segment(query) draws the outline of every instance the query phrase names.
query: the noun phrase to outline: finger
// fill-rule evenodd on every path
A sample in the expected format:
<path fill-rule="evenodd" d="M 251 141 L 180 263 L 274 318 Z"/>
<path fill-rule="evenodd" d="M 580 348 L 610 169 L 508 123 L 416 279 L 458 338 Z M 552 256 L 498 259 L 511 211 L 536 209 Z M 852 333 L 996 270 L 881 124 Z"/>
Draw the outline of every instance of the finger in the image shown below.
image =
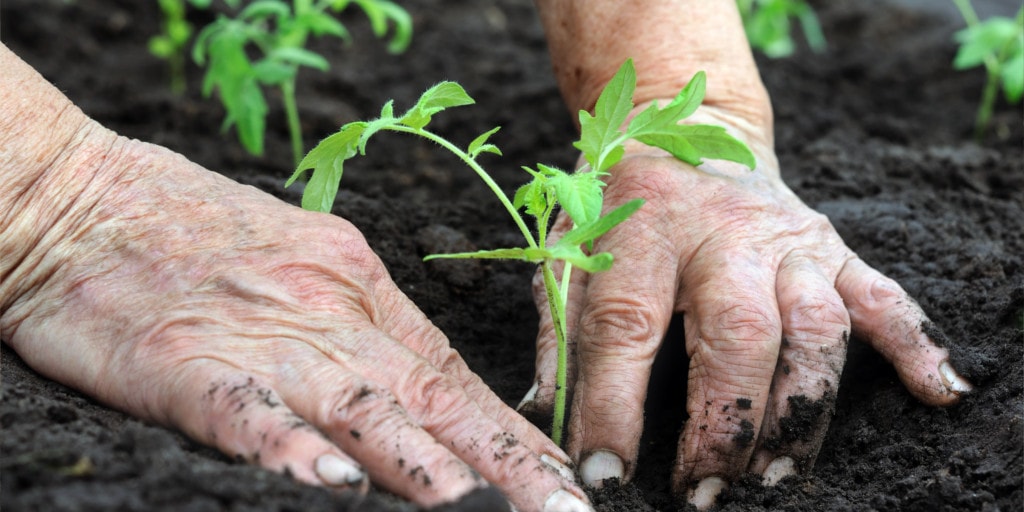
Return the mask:
<path fill-rule="evenodd" d="M 577 344 L 579 373 L 575 386 L 569 425 L 568 451 L 573 458 L 580 461 L 580 476 L 587 485 L 598 486 L 607 478 L 628 479 L 634 471 L 639 441 L 643 428 L 643 411 L 652 364 L 672 315 L 676 296 L 678 254 L 673 253 L 668 235 L 657 232 L 656 212 L 645 213 L 641 210 L 630 220 L 630 232 L 611 232 L 598 242 L 596 250 L 612 252 L 617 262 L 611 270 L 590 276 L 586 291 L 586 302 L 580 315 Z"/>
<path fill-rule="evenodd" d="M 766 483 L 772 485 L 789 474 L 806 473 L 812 468 L 833 414 L 836 394 L 845 359 L 850 327 L 849 315 L 831 280 L 806 258 L 790 257 L 780 268 L 777 278 L 777 294 L 782 322 L 782 343 L 762 426 L 750 471 L 762 475 Z"/>
<path fill-rule="evenodd" d="M 690 362 L 688 382 L 687 411 L 689 416 L 680 438 L 678 458 L 673 473 L 673 485 L 677 493 L 688 493 L 690 500 L 700 500 L 702 496 L 713 498 L 726 482 L 734 480 L 747 468 L 763 418 L 781 340 L 781 321 L 775 295 L 774 273 L 763 270 L 763 262 L 754 254 L 743 254 L 734 251 L 716 251 L 730 258 L 724 261 L 691 261 L 691 268 L 708 270 L 706 275 L 695 275 L 683 282 L 692 283 L 683 296 L 685 335 Z"/>
<path fill-rule="evenodd" d="M 423 357 L 437 370 L 453 379 L 479 408 L 490 418 L 496 421 L 507 431 L 541 456 L 543 460 L 570 482 L 576 482 L 569 457 L 542 432 L 501 400 L 486 384 L 481 378 L 470 369 L 464 360 L 450 345 L 447 339 L 400 290 L 388 280 L 380 288 L 377 302 L 389 304 L 389 312 L 380 318 L 378 325 L 383 331 L 397 339 Z"/>
<path fill-rule="evenodd" d="M 487 487 L 487 483 L 467 464 L 422 428 L 417 420 L 410 416 L 393 393 L 384 385 L 350 371 L 346 367 L 324 359 L 315 363 L 301 363 L 301 370 L 282 373 L 279 386 L 282 390 L 282 397 L 300 416 L 307 418 L 348 454 L 360 461 L 372 480 L 378 485 L 423 506 L 431 506 L 456 501 L 476 490 Z"/>
<path fill-rule="evenodd" d="M 419 488 L 430 498 L 429 488 L 447 490 L 446 475 L 455 471 L 459 477 L 483 478 L 499 487 L 519 510 L 544 510 L 553 503 L 572 501 L 579 507 L 584 507 L 585 494 L 544 461 L 517 437 L 481 409 L 451 376 L 442 373 L 427 360 L 378 331 L 372 334 L 368 328 L 359 330 L 359 339 L 348 339 L 346 345 L 354 348 L 345 364 L 357 368 L 368 381 L 383 383 L 391 392 L 373 391 L 383 398 L 372 400 L 372 416 L 385 418 L 402 412 L 395 422 L 396 428 L 415 429 L 415 435 L 430 436 L 434 443 L 420 437 L 413 448 L 412 431 L 386 437 L 375 442 L 388 427 L 364 423 L 360 431 L 371 446 L 381 442 L 394 444 L 396 439 L 404 439 L 399 455 L 405 462 L 389 464 L 391 470 L 399 479 L 418 471 Z M 429 451 L 435 447 L 461 459 L 458 465 L 447 459 L 432 459 L 438 455 Z M 349 444 L 340 443 L 344 449 L 359 459 L 361 453 Z M 421 460 L 408 454 L 426 450 L 428 458 Z M 359 411 L 346 413 L 346 419 L 360 416 Z M 466 472 L 461 460 L 467 462 L 475 471 Z M 432 505 L 441 501 L 417 499 L 421 503 Z M 377 478 L 373 465 L 366 463 L 372 477 Z"/>
<path fill-rule="evenodd" d="M 928 333 L 938 331 L 917 304 L 896 282 L 873 269 L 859 259 L 852 259 L 843 267 L 837 279 L 836 287 L 848 307 L 854 331 L 893 364 L 901 380 L 912 394 L 926 404 L 937 406 L 950 406 L 972 389 L 970 383 L 958 374 L 949 361 L 948 350 L 936 345 Z"/>
<path fill-rule="evenodd" d="M 217 362 L 204 362 L 181 368 L 177 375 L 185 376 L 176 383 L 174 404 L 168 408 L 170 415 L 166 420 L 199 441 L 217 448 L 225 454 L 275 471 L 288 473 L 298 480 L 311 484 L 353 489 L 363 493 L 368 490 L 369 480 L 363 467 L 290 408 L 267 381 L 255 374 L 247 374 Z"/>
<path fill-rule="evenodd" d="M 532 283 L 534 301 L 540 317 L 536 344 L 535 377 L 532 385 L 516 409 L 538 424 L 550 424 L 553 412 L 557 381 L 558 353 L 557 333 L 553 322 L 542 269 L 538 268 Z M 567 347 L 566 376 L 567 396 L 571 396 L 573 383 L 576 379 L 576 356 L 575 352 L 576 340 L 571 334 L 576 331 L 582 301 L 589 277 L 586 272 L 575 270 L 570 277 L 566 303 L 566 325 Z M 563 213 L 558 217 L 548 237 L 549 245 L 558 241 L 572 226 L 571 219 Z M 560 262 L 555 262 L 552 269 L 556 280 L 560 280 L 565 266 Z"/>

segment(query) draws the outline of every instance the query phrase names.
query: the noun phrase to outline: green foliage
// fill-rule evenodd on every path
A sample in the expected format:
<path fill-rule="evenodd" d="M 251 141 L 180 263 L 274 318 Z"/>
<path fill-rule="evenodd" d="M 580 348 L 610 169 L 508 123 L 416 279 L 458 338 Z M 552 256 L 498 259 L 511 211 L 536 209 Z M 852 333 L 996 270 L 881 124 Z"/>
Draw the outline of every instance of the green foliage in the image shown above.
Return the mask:
<path fill-rule="evenodd" d="M 281 0 L 258 0 L 250 3 L 233 18 L 222 15 L 199 33 L 193 51 L 193 59 L 201 66 L 207 66 L 202 92 L 208 96 L 217 90 L 226 112 L 224 130 L 235 126 L 239 139 L 247 150 L 254 155 L 262 155 L 264 147 L 265 120 L 268 110 L 263 87 L 280 87 L 290 132 L 295 161 L 299 162 L 303 149 L 295 92 L 296 79 L 300 66 L 325 71 L 329 68 L 328 61 L 323 56 L 305 48 L 309 37 L 334 37 L 346 42 L 350 40 L 349 32 L 334 15 L 350 5 L 357 5 L 367 14 L 376 35 L 385 36 L 390 22 L 395 28 L 389 47 L 392 52 L 402 52 L 408 45 L 411 35 L 411 18 L 400 6 L 386 0 L 295 0 L 291 3 Z"/>
<path fill-rule="evenodd" d="M 747 37 L 752 47 L 761 51 L 766 55 L 773 58 L 785 57 L 794 53 L 795 45 L 791 35 L 791 18 L 795 18 L 800 25 L 809 47 L 816 52 L 824 51 L 827 45 L 816 15 L 810 5 L 805 0 L 737 0 Z"/>
<path fill-rule="evenodd" d="M 157 0 L 162 14 L 161 33 L 149 39 L 148 44 L 149 51 L 155 56 L 167 61 L 170 69 L 170 89 L 176 94 L 183 94 L 186 89 L 186 83 L 184 75 L 185 49 L 194 31 L 194 27 L 186 20 L 186 0 Z M 194 7 L 204 9 L 209 7 L 210 0 L 187 0 Z"/>
<path fill-rule="evenodd" d="M 987 78 L 975 123 L 975 132 L 978 139 L 982 138 L 991 116 L 999 89 L 1002 89 L 1007 102 L 1012 104 L 1020 102 L 1024 92 L 1024 6 L 1013 19 L 1001 16 L 992 17 L 984 21 L 979 20 L 968 0 L 954 0 L 968 26 L 955 34 L 955 40 L 961 45 L 953 62 L 953 68 L 960 70 L 983 66 L 986 71 Z"/>
<path fill-rule="evenodd" d="M 632 97 L 637 83 L 632 60 L 625 62 L 600 95 L 593 115 L 580 111 L 581 135 L 575 146 L 582 151 L 587 164 L 571 173 L 544 164 L 522 168 L 533 178 L 518 189 L 511 201 L 476 160 L 483 153 L 501 154 L 500 149 L 487 141 L 499 128 L 491 129 L 477 137 L 464 149 L 426 129 L 433 116 L 448 108 L 473 104 L 474 100 L 455 82 L 442 82 L 427 90 L 412 108 L 397 116 L 391 101 L 386 103 L 377 119 L 349 123 L 314 147 L 301 161 L 285 186 L 289 186 L 311 169 L 314 173 L 304 189 L 302 208 L 324 212 L 331 210 L 347 159 L 364 154 L 370 137 L 382 131 L 409 133 L 431 140 L 455 154 L 477 174 L 506 209 L 523 235 L 526 243 L 524 247 L 503 248 L 451 254 L 429 255 L 425 259 L 452 258 L 511 259 L 540 263 L 558 340 L 558 368 L 552 438 L 560 443 L 565 407 L 566 352 L 565 317 L 568 278 L 574 267 L 590 272 L 605 271 L 613 265 L 611 253 L 592 253 L 593 241 L 627 219 L 643 205 L 643 199 L 634 199 L 602 215 L 604 178 L 610 168 L 624 156 L 624 143 L 631 139 L 664 149 L 681 160 L 696 166 L 705 158 L 732 160 L 754 168 L 754 156 L 744 144 L 726 133 L 722 127 L 679 124 L 682 120 L 692 114 L 704 99 L 705 73 L 699 72 L 672 102 L 664 107 L 652 105 L 633 118 L 623 131 L 621 127 L 635 106 Z M 556 242 L 547 244 L 549 220 L 559 207 L 573 220 L 573 227 Z M 564 262 L 561 286 L 554 276 L 553 267 L 554 262 Z M 521 210 L 534 219 L 535 232 L 528 227 Z"/>

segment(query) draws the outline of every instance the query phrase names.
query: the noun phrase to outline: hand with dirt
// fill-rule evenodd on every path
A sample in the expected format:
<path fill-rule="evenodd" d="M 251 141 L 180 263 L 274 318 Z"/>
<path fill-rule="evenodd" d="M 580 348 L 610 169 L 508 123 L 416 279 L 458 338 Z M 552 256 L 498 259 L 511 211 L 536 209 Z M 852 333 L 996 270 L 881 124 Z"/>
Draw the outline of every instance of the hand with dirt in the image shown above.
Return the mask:
<path fill-rule="evenodd" d="M 593 250 L 613 253 L 616 263 L 610 271 L 587 276 L 578 272 L 569 290 L 568 325 L 576 356 L 569 380 L 573 397 L 568 426 L 568 452 L 578 464 L 584 484 L 599 486 L 608 478 L 628 479 L 633 475 L 643 423 L 643 407 L 654 357 L 663 343 L 684 343 L 689 357 L 687 421 L 681 433 L 672 480 L 675 491 L 701 509 L 709 507 L 727 483 L 751 471 L 772 485 L 785 476 L 810 472 L 828 426 L 851 333 L 865 340 L 890 360 L 910 392 L 928 405 L 950 405 L 971 388 L 947 362 L 948 354 L 929 339 L 925 314 L 896 283 L 870 268 L 845 245 L 826 218 L 805 206 L 782 182 L 773 149 L 770 104 L 749 51 L 734 2 L 679 1 L 645 3 L 644 9 L 618 2 L 540 2 L 555 65 L 565 97 L 573 110 L 591 108 L 604 83 L 628 56 L 638 67 L 637 113 L 650 101 L 668 102 L 697 70 L 707 70 L 709 95 L 691 122 L 721 125 L 750 146 L 759 161 L 753 172 L 733 163 L 713 161 L 694 169 L 659 150 L 635 144 L 611 171 L 605 196 L 608 210 L 638 196 L 648 201 L 637 214 L 598 240 Z M 537 298 L 542 313 L 535 384 L 519 408 L 525 412 L 548 412 L 553 405 L 556 344 L 544 293 L 538 282 Z M 673 314 L 684 314 L 685 340 L 663 339 Z M 555 238 L 570 227 L 564 216 L 555 223 Z"/>
<path fill-rule="evenodd" d="M 0 260 L 0 335 L 35 370 L 133 415 L 177 429 L 230 455 L 314 484 L 365 491 L 370 480 L 426 507 L 462 499 L 492 511 L 507 507 L 504 496 L 488 490 L 490 481 L 520 510 L 588 510 L 584 493 L 572 482 L 565 453 L 495 396 L 467 366 L 438 329 L 399 291 L 357 230 L 341 218 L 304 211 L 203 169 L 169 150 L 116 136 L 87 117 L 4 46 L 0 47 Z"/>

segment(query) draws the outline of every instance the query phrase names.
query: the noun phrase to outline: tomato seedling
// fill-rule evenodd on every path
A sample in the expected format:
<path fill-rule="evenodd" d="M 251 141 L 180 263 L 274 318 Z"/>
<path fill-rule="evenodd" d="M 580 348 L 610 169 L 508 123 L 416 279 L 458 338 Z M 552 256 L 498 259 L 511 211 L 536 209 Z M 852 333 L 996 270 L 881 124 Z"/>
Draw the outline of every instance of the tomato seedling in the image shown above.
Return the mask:
<path fill-rule="evenodd" d="M 959 31 L 954 36 L 960 45 L 952 66 L 958 70 L 984 66 L 986 73 L 986 80 L 975 121 L 975 138 L 980 141 L 983 137 L 990 120 L 998 93 L 1001 87 L 1008 103 L 1014 104 L 1020 102 L 1024 91 L 1024 6 L 1013 19 L 1001 16 L 992 17 L 980 22 L 969 0 L 953 0 L 968 26 L 964 29 Z"/>
<path fill-rule="evenodd" d="M 155 56 L 168 62 L 170 77 L 170 88 L 173 93 L 179 95 L 183 94 L 186 89 L 185 70 L 185 49 L 194 31 L 194 27 L 186 20 L 186 0 L 158 0 L 162 18 L 161 23 L 161 33 L 149 39 L 148 44 L 149 51 Z M 188 0 L 187 4 L 200 9 L 208 8 L 213 0 Z M 237 6 L 237 0 L 225 0 L 232 7 Z"/>
<path fill-rule="evenodd" d="M 551 438 L 560 445 L 565 414 L 567 353 L 566 332 L 566 306 L 569 280 L 574 267 L 587 272 L 599 272 L 611 268 L 614 256 L 607 252 L 592 254 L 595 240 L 639 210 L 644 200 L 633 199 L 603 215 L 603 177 L 624 155 L 624 143 L 631 139 L 663 149 L 684 162 L 697 166 L 706 158 L 731 160 L 753 168 L 756 160 L 748 147 L 718 126 L 679 124 L 696 110 L 705 96 L 706 74 L 699 71 L 673 100 L 663 107 L 654 103 L 635 116 L 622 132 L 621 128 L 635 106 L 632 99 L 636 84 L 635 68 L 629 59 L 603 89 L 592 114 L 580 111 L 581 136 L 574 146 L 583 152 L 586 162 L 572 174 L 540 163 L 534 168 L 522 167 L 533 178 L 518 189 L 511 200 L 477 161 L 482 153 L 502 154 L 488 139 L 500 128 L 491 129 L 472 140 L 464 149 L 425 128 L 433 116 L 447 108 L 473 104 L 473 100 L 457 82 L 442 82 L 427 90 L 410 110 L 396 117 L 392 101 L 386 102 L 377 120 L 350 122 L 315 146 L 301 161 L 285 186 L 290 186 L 309 169 L 314 169 L 303 193 L 302 207 L 311 210 L 330 213 L 347 159 L 365 154 L 368 141 L 377 132 L 390 131 L 417 135 L 445 147 L 470 167 L 484 182 L 511 217 L 525 239 L 525 247 L 502 248 L 463 253 L 429 255 L 424 259 L 447 258 L 472 258 L 516 260 L 539 263 L 557 338 L 556 394 Z M 560 206 L 575 225 L 557 241 L 549 244 L 547 237 L 551 218 Z M 535 219 L 533 233 L 520 210 Z M 555 276 L 555 262 L 562 262 L 561 276 Z"/>
<path fill-rule="evenodd" d="M 801 26 L 805 39 L 812 51 L 821 52 L 825 50 L 827 45 L 815 12 L 805 0 L 737 0 L 748 40 L 752 47 L 759 50 L 769 57 L 776 58 L 789 56 L 794 52 L 795 46 L 791 33 L 791 18 L 795 18 Z"/>
<path fill-rule="evenodd" d="M 406 48 L 411 37 L 411 18 L 404 9 L 386 0 L 295 0 L 290 4 L 282 0 L 259 0 L 249 4 L 234 18 L 222 16 L 201 31 L 193 49 L 193 59 L 201 66 L 209 64 L 203 83 L 203 94 L 209 96 L 216 88 L 226 111 L 224 129 L 235 126 L 239 138 L 245 148 L 254 155 L 263 155 L 265 126 L 268 109 L 261 86 L 275 86 L 280 88 L 295 162 L 299 161 L 303 153 L 301 127 L 295 96 L 296 79 L 300 65 L 324 71 L 330 67 L 326 58 L 304 47 L 310 36 L 333 36 L 345 42 L 349 41 L 349 32 L 330 12 L 338 13 L 352 3 L 361 8 L 370 20 L 374 33 L 379 37 L 386 35 L 390 23 L 395 28 L 389 47 L 391 52 L 401 52 Z M 254 61 L 248 56 L 253 49 L 260 57 Z"/>

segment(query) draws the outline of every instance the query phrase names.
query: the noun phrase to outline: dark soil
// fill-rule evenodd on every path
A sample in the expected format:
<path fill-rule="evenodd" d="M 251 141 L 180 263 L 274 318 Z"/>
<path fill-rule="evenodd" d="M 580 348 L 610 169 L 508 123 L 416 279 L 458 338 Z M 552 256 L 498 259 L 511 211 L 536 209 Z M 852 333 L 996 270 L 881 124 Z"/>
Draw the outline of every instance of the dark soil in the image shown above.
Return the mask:
<path fill-rule="evenodd" d="M 831 47 L 826 55 L 801 52 L 791 59 L 760 63 L 775 104 L 778 152 L 787 181 L 807 203 L 828 215 L 846 242 L 869 263 L 899 281 L 933 318 L 936 337 L 949 344 L 978 391 L 950 409 L 927 408 L 909 396 L 886 361 L 857 342 L 852 343 L 833 421 L 813 474 L 766 490 L 753 478 L 732 486 L 720 499 L 721 510 L 1008 511 L 1024 508 L 1024 334 L 1024 166 L 1021 108 L 1000 105 L 988 138 L 980 146 L 970 140 L 974 110 L 983 82 L 982 72 L 952 72 L 952 32 L 962 24 L 945 2 L 898 0 L 871 2 L 844 0 L 817 3 Z M 0 404 L 2 505 L 5 511 L 212 510 L 408 510 L 414 507 L 377 491 L 362 501 L 294 483 L 289 478 L 235 462 L 167 430 L 140 423 L 32 372 L 5 346 Z M 437 117 L 437 131 L 464 142 L 497 124 L 504 127 L 495 140 L 507 156 L 491 166 L 510 191 L 524 179 L 517 166 L 540 161 L 570 167 L 574 127 L 560 100 L 532 3 L 527 0 L 402 0 L 415 17 L 415 46 L 402 56 L 388 56 L 359 16 L 346 16 L 356 38 L 351 47 L 317 46 L 336 59 L 330 73 L 303 72 L 300 103 L 308 144 L 355 118 L 372 117 L 389 97 L 403 109 L 425 88 L 443 78 L 460 81 L 480 104 Z M 371 143 L 369 157 L 349 166 L 336 211 L 360 226 L 401 287 L 446 332 L 471 365 L 507 401 L 515 404 L 531 383 L 536 314 L 529 295 L 530 266 L 506 263 L 423 264 L 422 254 L 450 248 L 495 247 L 514 243 L 515 229 L 494 207 L 476 178 L 425 142 L 389 135 Z M 296 203 L 298 194 L 281 188 L 291 163 L 281 110 L 274 104 L 266 158 L 248 157 L 232 139 L 218 133 L 223 111 L 198 93 L 199 72 L 190 68 L 190 92 L 181 99 L 167 93 L 164 67 L 146 52 L 146 38 L 158 30 L 155 2 L 131 0 L 3 0 L 0 14 L 3 42 L 61 88 L 90 115 L 122 134 L 168 146 L 207 167 Z M 682 509 L 668 494 L 668 476 L 682 414 L 683 383 L 678 377 L 679 348 L 671 344 L 662 355 L 648 407 L 648 426 L 634 483 L 592 496 L 600 511 Z M 1020 4 L 1009 0 L 982 11 L 1009 13 Z"/>

